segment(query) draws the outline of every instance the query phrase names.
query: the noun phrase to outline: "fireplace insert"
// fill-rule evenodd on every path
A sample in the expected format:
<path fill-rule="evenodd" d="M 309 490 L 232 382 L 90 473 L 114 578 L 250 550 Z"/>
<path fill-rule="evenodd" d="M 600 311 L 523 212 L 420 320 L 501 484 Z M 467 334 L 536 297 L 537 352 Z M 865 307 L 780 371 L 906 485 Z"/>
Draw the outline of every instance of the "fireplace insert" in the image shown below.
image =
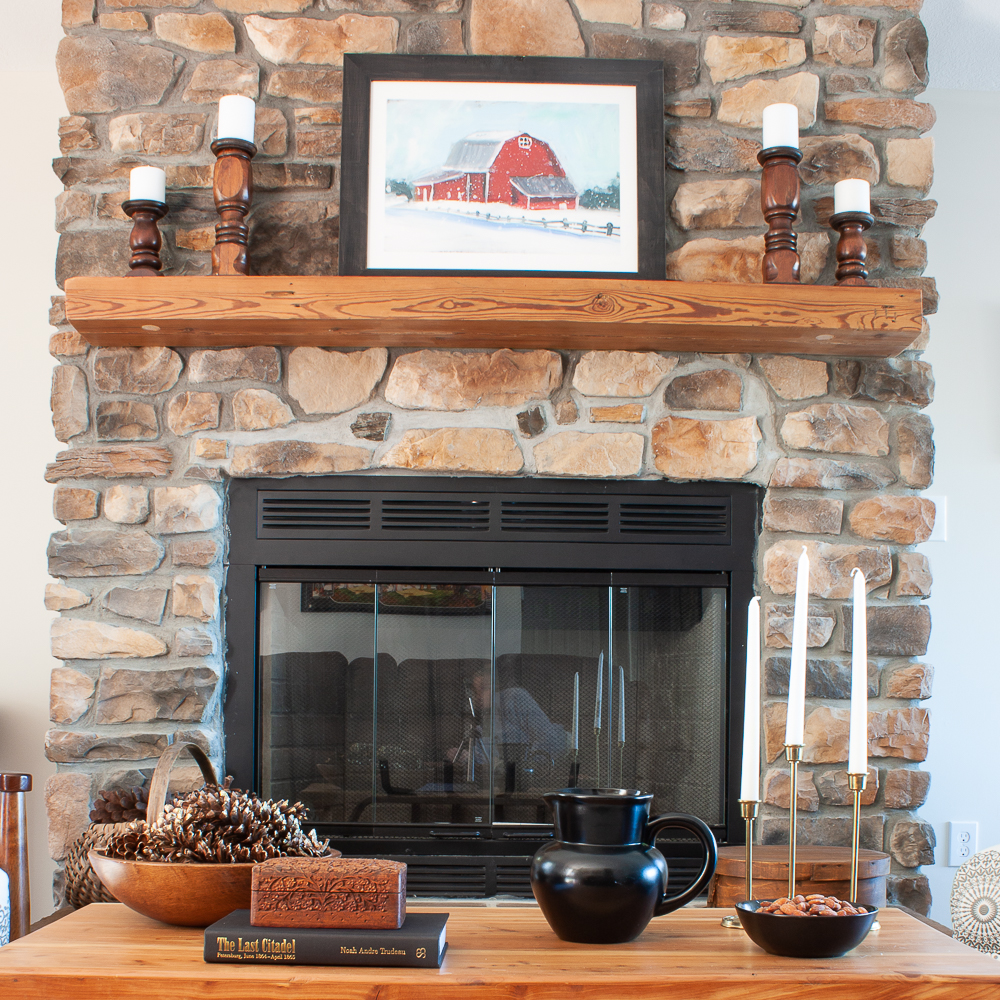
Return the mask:
<path fill-rule="evenodd" d="M 706 820 L 722 843 L 741 842 L 737 796 L 747 601 L 751 597 L 761 489 L 745 484 L 355 476 L 233 481 L 230 486 L 226 632 L 228 663 L 225 714 L 227 768 L 239 784 L 268 796 L 305 801 L 317 829 L 344 853 L 406 860 L 410 893 L 454 896 L 529 895 L 528 870 L 531 854 L 552 834 L 543 792 L 568 786 L 636 788 L 653 792 L 653 812 L 690 812 Z M 682 840 L 660 842 L 672 870 L 672 891 L 694 874 L 696 849 Z"/>

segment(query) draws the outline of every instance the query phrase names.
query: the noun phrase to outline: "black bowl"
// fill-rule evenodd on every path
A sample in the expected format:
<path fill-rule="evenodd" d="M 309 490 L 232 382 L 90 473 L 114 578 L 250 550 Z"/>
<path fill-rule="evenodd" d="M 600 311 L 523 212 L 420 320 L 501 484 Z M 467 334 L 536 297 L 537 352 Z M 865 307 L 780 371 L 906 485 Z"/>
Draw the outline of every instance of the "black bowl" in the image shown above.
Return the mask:
<path fill-rule="evenodd" d="M 878 907 L 861 904 L 867 913 L 840 917 L 797 917 L 757 912 L 768 900 L 739 901 L 735 906 L 741 924 L 753 942 L 770 954 L 799 958 L 829 958 L 841 956 L 859 945 L 868 934 L 877 916 Z"/>

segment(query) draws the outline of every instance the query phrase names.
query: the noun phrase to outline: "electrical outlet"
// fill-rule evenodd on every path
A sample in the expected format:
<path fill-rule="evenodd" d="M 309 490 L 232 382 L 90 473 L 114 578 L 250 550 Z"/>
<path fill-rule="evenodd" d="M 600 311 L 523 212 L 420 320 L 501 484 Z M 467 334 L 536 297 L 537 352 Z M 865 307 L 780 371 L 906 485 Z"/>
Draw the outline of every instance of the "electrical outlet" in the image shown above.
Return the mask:
<path fill-rule="evenodd" d="M 948 866 L 957 867 L 974 855 L 978 848 L 978 822 L 960 822 L 952 821 L 948 824 L 950 828 L 949 839 L 949 855 Z"/>

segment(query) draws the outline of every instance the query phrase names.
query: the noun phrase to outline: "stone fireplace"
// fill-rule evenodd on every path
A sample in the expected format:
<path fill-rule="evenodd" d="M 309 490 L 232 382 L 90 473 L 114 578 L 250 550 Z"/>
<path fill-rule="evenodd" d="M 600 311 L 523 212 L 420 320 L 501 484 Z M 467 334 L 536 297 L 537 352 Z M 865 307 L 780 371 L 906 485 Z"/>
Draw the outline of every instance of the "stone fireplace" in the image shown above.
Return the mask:
<path fill-rule="evenodd" d="M 925 911 L 930 897 L 919 866 L 933 862 L 933 832 L 914 813 L 926 797 L 931 667 L 922 661 L 929 634 L 930 567 L 911 547 L 929 536 L 934 506 L 919 495 L 932 481 L 931 372 L 920 358 L 927 332 L 898 357 L 884 360 L 661 352 L 510 350 L 255 348 L 92 348 L 70 327 L 59 299 L 52 304 L 53 422 L 66 448 L 48 468 L 56 515 L 67 527 L 50 542 L 47 607 L 63 612 L 53 625 L 52 725 L 46 751 L 60 769 L 47 785 L 52 856 L 61 861 L 99 788 L 133 784 L 150 771 L 171 733 L 199 741 L 224 770 L 227 705 L 234 695 L 223 625 L 230 553 L 225 510 L 231 480 L 350 474 L 373 480 L 406 473 L 414 482 L 466 476 L 587 480 L 748 483 L 766 487 L 754 585 L 764 604 L 764 773 L 761 837 L 767 844 L 787 839 L 787 778 L 780 757 L 795 558 L 804 541 L 812 561 L 805 765 L 800 788 L 802 842 L 847 843 L 850 818 L 846 777 L 850 569 L 859 564 L 870 582 L 870 775 L 862 824 L 863 844 L 892 854 L 891 896 Z M 923 289 L 925 313 L 936 307 L 919 230 L 929 217 L 933 111 L 913 99 L 926 85 L 926 37 L 912 4 L 757 3 L 452 0 L 354 4 L 348 13 L 327 0 L 188 0 L 165 12 L 160 1 L 65 0 L 59 71 L 70 114 L 60 122 L 59 277 L 125 272 L 128 228 L 120 209 L 132 165 L 154 162 L 167 170 L 170 213 L 163 225 L 169 273 L 207 274 L 213 235 L 210 141 L 218 96 L 239 91 L 259 100 L 251 253 L 258 274 L 326 274 L 337 259 L 341 62 L 343 51 L 530 54 L 663 59 L 665 71 L 668 279 L 757 282 L 762 248 L 757 152 L 761 109 L 776 100 L 796 103 L 803 113 L 803 281 L 832 283 L 830 216 L 833 181 L 853 175 L 871 180 L 876 225 L 868 235 L 873 281 Z"/>

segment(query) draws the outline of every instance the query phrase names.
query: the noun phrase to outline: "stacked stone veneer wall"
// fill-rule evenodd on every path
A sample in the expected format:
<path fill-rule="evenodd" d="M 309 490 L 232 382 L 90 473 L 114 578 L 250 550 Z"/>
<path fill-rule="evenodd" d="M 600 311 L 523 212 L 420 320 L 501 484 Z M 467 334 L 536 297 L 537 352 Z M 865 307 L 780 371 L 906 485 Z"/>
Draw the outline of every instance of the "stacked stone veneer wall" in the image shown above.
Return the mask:
<path fill-rule="evenodd" d="M 795 559 L 804 540 L 812 557 L 809 673 L 801 838 L 814 844 L 848 842 L 849 570 L 860 564 L 870 580 L 870 778 L 862 824 L 864 844 L 892 853 L 892 895 L 926 910 L 929 892 L 918 866 L 933 862 L 933 831 L 913 815 L 926 797 L 931 667 L 927 665 L 929 566 L 911 547 L 930 534 L 934 506 L 916 494 L 932 482 L 931 370 L 919 357 L 927 331 L 901 357 L 885 361 L 659 353 L 489 352 L 397 350 L 91 348 L 66 324 L 62 302 L 54 301 L 52 409 L 56 436 L 68 446 L 49 467 L 56 515 L 67 527 L 50 542 L 47 605 L 63 613 L 54 621 L 50 756 L 60 767 L 48 784 L 51 855 L 61 860 L 99 788 L 132 783 L 151 768 L 171 732 L 198 739 L 220 763 L 223 674 L 220 598 L 226 582 L 222 507 L 227 477 L 407 470 L 433 475 L 474 474 L 748 480 L 768 486 L 757 570 L 765 611 L 763 841 L 787 839 L 787 780 L 780 756 Z M 59 276 L 125 272 L 128 225 L 120 210 L 133 164 L 165 166 L 171 212 L 163 226 L 167 273 L 208 273 L 213 231 L 211 140 L 218 96 L 237 91 L 259 100 L 252 257 L 258 273 L 334 273 L 337 254 L 342 52 L 349 51 L 540 54 L 664 60 L 669 278 L 758 282 L 762 245 L 757 154 L 762 107 L 776 100 L 798 104 L 803 123 L 803 277 L 806 282 L 832 282 L 831 234 L 824 229 L 835 179 L 856 175 L 872 181 L 877 222 L 868 242 L 874 281 L 922 287 L 928 314 L 936 307 L 919 230 L 931 215 L 932 109 L 914 99 L 926 83 L 926 36 L 917 16 L 921 0 L 643 3 L 635 0 L 221 0 L 63 0 L 65 37 L 57 61 L 69 113 L 60 123 Z"/>

